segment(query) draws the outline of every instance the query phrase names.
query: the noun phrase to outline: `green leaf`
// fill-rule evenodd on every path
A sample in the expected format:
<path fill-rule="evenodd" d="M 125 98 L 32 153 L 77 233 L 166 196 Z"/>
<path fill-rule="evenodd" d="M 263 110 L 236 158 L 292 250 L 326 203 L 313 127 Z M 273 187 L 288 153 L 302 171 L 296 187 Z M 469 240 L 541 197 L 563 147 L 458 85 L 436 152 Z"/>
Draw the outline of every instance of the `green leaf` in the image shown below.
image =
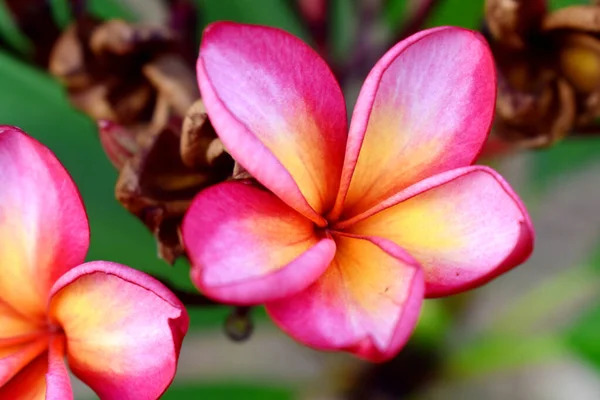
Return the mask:
<path fill-rule="evenodd" d="M 397 31 L 405 23 L 406 19 L 406 14 L 408 2 L 407 0 L 388 0 L 385 4 L 383 17 L 384 21 L 389 27 L 392 32 Z"/>
<path fill-rule="evenodd" d="M 225 20 L 234 21 L 242 23 L 258 24 L 276 27 L 283 29 L 307 41 L 309 37 L 299 20 L 285 0 L 260 0 L 260 4 L 255 0 L 230 0 L 222 1 L 194 0 L 200 9 L 203 26 L 216 21 Z"/>
<path fill-rule="evenodd" d="M 191 399 L 214 400 L 233 399 L 256 400 L 286 400 L 294 398 L 292 391 L 286 388 L 270 387 L 265 387 L 248 384 L 233 384 L 229 382 L 217 383 L 198 385 L 197 386 L 189 385 L 182 386 L 174 385 L 161 397 L 162 400 Z"/>
<path fill-rule="evenodd" d="M 0 38 L 3 40 L 19 52 L 25 55 L 30 55 L 33 50 L 32 44 L 28 38 L 22 33 L 21 33 L 4 1 L 0 0 Z"/>
<path fill-rule="evenodd" d="M 331 15 L 331 24 L 329 32 L 329 39 L 331 48 L 332 58 L 336 60 L 341 60 L 349 54 L 355 41 L 357 26 L 356 4 L 348 0 L 331 0 L 331 6 L 332 10 Z"/>
<path fill-rule="evenodd" d="M 589 0 L 550 0 L 549 5 L 551 9 L 556 9 L 573 5 L 591 4 Z"/>
<path fill-rule="evenodd" d="M 120 18 L 129 21 L 134 21 L 135 17 L 131 10 L 126 6 L 126 2 L 117 0 L 88 0 L 87 4 L 88 10 L 90 13 L 102 19 Z"/>
<path fill-rule="evenodd" d="M 533 162 L 533 166 L 532 183 L 538 190 L 542 190 L 558 179 L 564 174 L 572 171 L 584 168 L 591 163 L 597 162 L 600 151 L 600 141 L 596 138 L 567 138 L 558 144 L 548 149 L 540 150 L 532 152 Z"/>
<path fill-rule="evenodd" d="M 490 336 L 468 343 L 468 345 L 449 355 L 445 364 L 444 372 L 448 378 L 456 379 L 471 378 L 491 373 L 541 364 L 559 358 L 568 354 L 568 348 L 563 339 L 557 335 L 537 335 L 528 337 L 503 335 L 505 336 Z"/>
<path fill-rule="evenodd" d="M 598 304 L 582 317 L 579 321 L 567 334 L 567 338 L 568 342 L 575 352 L 594 365 L 599 372 L 600 370 L 600 304 Z"/>
<path fill-rule="evenodd" d="M 466 7 L 465 0 L 440 0 L 433 14 L 429 19 L 426 25 L 429 27 L 448 25 L 458 26 L 478 30 L 483 22 L 483 13 L 485 0 L 471 0 Z"/>

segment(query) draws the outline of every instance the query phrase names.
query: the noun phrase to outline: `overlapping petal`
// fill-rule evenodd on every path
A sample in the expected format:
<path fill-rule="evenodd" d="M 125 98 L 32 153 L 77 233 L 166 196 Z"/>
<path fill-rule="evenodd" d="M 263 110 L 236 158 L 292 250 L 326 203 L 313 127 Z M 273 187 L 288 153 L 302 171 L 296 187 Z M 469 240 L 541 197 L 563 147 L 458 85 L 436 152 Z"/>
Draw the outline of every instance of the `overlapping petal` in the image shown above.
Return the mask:
<path fill-rule="evenodd" d="M 487 167 L 473 166 L 446 172 L 427 179 L 393 196 L 372 209 L 348 221 L 339 223 L 337 227 L 359 235 L 375 235 L 391 240 L 409 252 L 424 267 L 426 284 L 426 295 L 430 297 L 447 295 L 478 286 L 526 260 L 532 251 L 534 231 L 526 209 L 507 183 L 494 171 Z"/>
<path fill-rule="evenodd" d="M 204 32 L 197 68 L 200 90 L 213 125 L 228 151 L 259 181 L 294 209 L 323 226 L 325 220 L 319 215 L 332 207 L 339 183 L 347 134 L 347 120 L 343 95 L 328 66 L 316 53 L 300 40 L 278 29 L 224 22 L 211 25 Z"/>
<path fill-rule="evenodd" d="M 45 312 L 49 290 L 56 280 L 65 272 L 84 261 L 89 242 L 89 229 L 86 215 L 78 191 L 65 169 L 48 149 L 15 127 L 0 126 L 0 236 L 0 300 L 32 318 L 42 319 Z"/>
<path fill-rule="evenodd" d="M 158 398 L 166 389 L 174 377 L 180 346 L 189 324 L 188 316 L 183 306 L 175 296 L 161 284 L 142 272 L 113 263 L 97 261 L 84 264 L 71 270 L 58 280 L 53 288 L 49 311 L 52 322 L 62 327 L 67 339 L 67 354 L 69 365 L 74 374 L 87 384 L 103 399 L 120 399 Z"/>
<path fill-rule="evenodd" d="M 192 281 L 207 295 L 224 302 L 242 304 L 256 304 L 280 298 L 304 289 L 316 280 L 329 265 L 335 252 L 335 245 L 332 239 L 317 234 L 313 222 L 292 209 L 272 193 L 247 183 L 229 182 L 210 187 L 199 194 L 189 209 L 182 226 L 182 232 L 187 253 L 192 263 Z"/>
<path fill-rule="evenodd" d="M 4 346 L 23 343 L 44 330 L 44 327 L 39 325 L 20 314 L 15 309 L 0 300 L 0 349 Z"/>
<path fill-rule="evenodd" d="M 46 394 L 45 400 L 73 400 L 73 394 L 70 379 L 65 362 L 65 336 L 61 334 L 55 335 L 51 338 L 48 354 L 48 360 L 47 371 L 45 375 L 46 385 Z"/>
<path fill-rule="evenodd" d="M 352 118 L 340 191 L 332 216 L 335 220 L 340 213 L 347 218 L 364 211 L 408 186 L 437 173 L 469 165 L 475 160 L 487 136 L 493 117 L 496 89 L 494 62 L 486 42 L 478 33 L 454 27 L 443 27 L 423 31 L 397 44 L 376 64 L 363 85 Z"/>
<path fill-rule="evenodd" d="M 8 382 L 24 368 L 28 364 L 37 357 L 45 352 L 48 346 L 48 340 L 45 336 L 25 343 L 11 345 L 7 345 L 0 347 L 0 388 Z"/>
<path fill-rule="evenodd" d="M 0 385 L 0 399 L 6 399 L 33 400 L 73 400 L 73 395 L 71 386 L 64 361 L 64 337 L 57 335 L 51 338 L 46 338 L 45 347 L 49 348 L 28 364 L 5 385 Z"/>
<path fill-rule="evenodd" d="M 45 375 L 48 371 L 48 353 L 43 353 L 19 372 L 16 376 L 5 385 L 0 387 L 0 398 L 4 399 L 35 400 L 45 399 L 46 391 L 46 384 Z"/>
<path fill-rule="evenodd" d="M 424 292 L 423 273 L 414 260 L 394 244 L 377 238 L 360 238 L 334 234 L 337 247 L 336 255 L 330 267 L 318 281 L 300 293 L 266 305 L 268 313 L 281 328 L 297 340 L 315 348 L 325 350 L 346 350 L 371 361 L 382 361 L 395 355 L 408 339 L 417 321 Z"/>

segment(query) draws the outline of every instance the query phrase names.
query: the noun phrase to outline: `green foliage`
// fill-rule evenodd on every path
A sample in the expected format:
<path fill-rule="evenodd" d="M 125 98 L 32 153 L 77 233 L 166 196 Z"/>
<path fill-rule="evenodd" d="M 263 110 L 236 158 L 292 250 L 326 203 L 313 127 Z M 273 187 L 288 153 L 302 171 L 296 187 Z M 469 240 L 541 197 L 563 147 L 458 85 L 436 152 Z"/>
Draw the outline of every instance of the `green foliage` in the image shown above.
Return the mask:
<path fill-rule="evenodd" d="M 237 384 L 232 384 L 228 382 L 215 383 L 199 386 L 193 386 L 189 385 L 179 386 L 175 385 L 160 399 L 164 400 L 187 399 L 217 400 L 230 399 L 257 400 L 290 400 L 294 398 L 293 394 L 288 390 L 282 388 L 257 386 Z"/>
<path fill-rule="evenodd" d="M 575 351 L 578 354 L 591 363 L 600 372 L 600 305 L 597 305 L 592 308 L 567 332 L 567 338 L 568 342 Z"/>

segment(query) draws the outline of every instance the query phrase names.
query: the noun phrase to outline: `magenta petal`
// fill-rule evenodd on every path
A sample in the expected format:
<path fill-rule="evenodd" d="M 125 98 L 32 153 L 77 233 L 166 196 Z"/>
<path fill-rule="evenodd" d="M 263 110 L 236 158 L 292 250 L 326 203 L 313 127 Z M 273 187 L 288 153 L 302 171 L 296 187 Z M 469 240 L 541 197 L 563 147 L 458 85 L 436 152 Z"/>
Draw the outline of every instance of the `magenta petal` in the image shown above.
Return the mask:
<path fill-rule="evenodd" d="M 62 274 L 84 261 L 89 243 L 89 228 L 86 214 L 78 191 L 66 170 L 47 148 L 17 128 L 0 125 L 0 263 L 2 270 L 0 277 L 0 299 L 28 317 L 43 319 L 50 288 Z"/>
<path fill-rule="evenodd" d="M 388 197 L 425 178 L 444 171 L 469 165 L 476 159 L 487 136 L 493 118 L 496 90 L 494 61 L 485 39 L 478 33 L 454 27 L 441 27 L 420 32 L 399 43 L 384 55 L 369 74 L 361 90 L 351 121 L 341 186 L 333 216 L 341 214 L 347 218 L 362 212 Z"/>
<path fill-rule="evenodd" d="M 153 278 L 139 271 L 115 263 L 96 261 L 77 266 L 59 279 L 53 288 L 49 309 L 49 316 L 52 322 L 60 326 L 66 335 L 68 363 L 73 373 L 89 386 L 103 399 L 156 399 L 165 391 L 174 377 L 182 341 L 188 329 L 189 319 L 184 306 L 167 288 Z"/>
<path fill-rule="evenodd" d="M 211 122 L 228 151 L 249 173 L 290 206 L 321 225 L 325 222 L 319 215 L 332 207 L 338 188 L 347 136 L 347 119 L 343 95 L 328 66 L 311 48 L 295 37 L 281 30 L 273 28 L 224 22 L 210 25 L 204 32 L 197 68 L 199 85 Z"/>
<path fill-rule="evenodd" d="M 73 398 L 72 388 L 68 372 L 64 361 L 65 353 L 65 348 L 64 337 L 60 336 L 51 337 L 48 355 L 48 371 L 45 376 L 46 380 L 46 395 L 45 400 L 72 400 Z"/>
<path fill-rule="evenodd" d="M 335 253 L 335 245 L 332 239 L 318 236 L 313 222 L 289 207 L 273 194 L 250 184 L 238 182 L 229 182 L 213 186 L 201 192 L 195 199 L 184 219 L 182 230 L 186 251 L 192 263 L 192 281 L 208 296 L 223 302 L 239 304 L 256 304 L 290 295 L 304 289 L 317 279 L 328 266 Z"/>
<path fill-rule="evenodd" d="M 341 350 L 350 352 L 362 358 L 377 362 L 389 359 L 396 355 L 409 338 L 417 322 L 424 294 L 423 273 L 414 260 L 404 251 L 385 239 L 352 237 L 334 234 L 337 247 L 336 256 L 330 267 L 319 280 L 305 290 L 295 295 L 266 304 L 267 311 L 277 325 L 295 339 L 309 346 L 322 350 Z"/>
<path fill-rule="evenodd" d="M 389 239 L 408 251 L 423 266 L 428 297 L 436 297 L 460 292 L 480 285 L 525 261 L 532 252 L 534 237 L 533 226 L 524 205 L 503 178 L 490 168 L 479 166 L 473 166 L 446 172 L 432 177 L 410 187 L 351 220 L 339 223 L 337 227 L 359 235 L 373 235 Z"/>

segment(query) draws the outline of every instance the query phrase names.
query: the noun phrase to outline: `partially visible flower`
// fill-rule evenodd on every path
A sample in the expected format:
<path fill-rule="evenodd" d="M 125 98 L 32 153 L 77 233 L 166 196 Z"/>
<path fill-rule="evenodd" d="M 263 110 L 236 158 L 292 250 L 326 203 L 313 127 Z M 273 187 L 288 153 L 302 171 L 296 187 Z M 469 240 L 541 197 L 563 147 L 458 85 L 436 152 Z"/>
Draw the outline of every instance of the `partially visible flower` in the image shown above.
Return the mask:
<path fill-rule="evenodd" d="M 191 279 L 207 296 L 223 302 L 241 305 L 264 304 L 273 321 L 296 340 L 321 350 L 343 350 L 376 362 L 392 358 L 409 338 L 416 323 L 424 297 L 446 296 L 481 285 L 523 262 L 532 251 L 534 231 L 521 200 L 493 169 L 473 165 L 486 139 L 493 117 L 496 92 L 494 62 L 485 41 L 478 33 L 446 26 L 421 32 L 394 46 L 374 67 L 361 90 L 349 128 L 342 92 L 324 61 L 302 42 L 279 29 L 219 22 L 205 29 L 197 67 L 200 89 L 212 123 L 228 152 L 260 185 L 251 180 L 221 183 L 204 190 L 196 197 L 183 222 L 182 230 L 186 251 L 192 263 Z"/>
<path fill-rule="evenodd" d="M 600 5 L 582 5 L 566 7 L 548 14 L 546 0 L 486 0 L 486 19 L 491 47 L 499 70 L 499 80 L 497 106 L 497 117 L 494 132 L 504 139 L 513 142 L 522 147 L 541 147 L 550 146 L 564 137 L 570 132 L 591 123 L 600 113 Z"/>
<path fill-rule="evenodd" d="M 156 399 L 165 391 L 174 377 L 181 345 L 188 328 L 189 320 L 184 306 L 166 287 L 144 273 L 116 263 L 102 261 L 84 262 L 89 243 L 89 224 L 79 193 L 65 169 L 48 149 L 16 128 L 0 125 L 0 266 L 0 399 L 72 399 L 73 395 L 65 362 L 66 357 L 71 371 L 94 390 L 101 399 Z"/>

